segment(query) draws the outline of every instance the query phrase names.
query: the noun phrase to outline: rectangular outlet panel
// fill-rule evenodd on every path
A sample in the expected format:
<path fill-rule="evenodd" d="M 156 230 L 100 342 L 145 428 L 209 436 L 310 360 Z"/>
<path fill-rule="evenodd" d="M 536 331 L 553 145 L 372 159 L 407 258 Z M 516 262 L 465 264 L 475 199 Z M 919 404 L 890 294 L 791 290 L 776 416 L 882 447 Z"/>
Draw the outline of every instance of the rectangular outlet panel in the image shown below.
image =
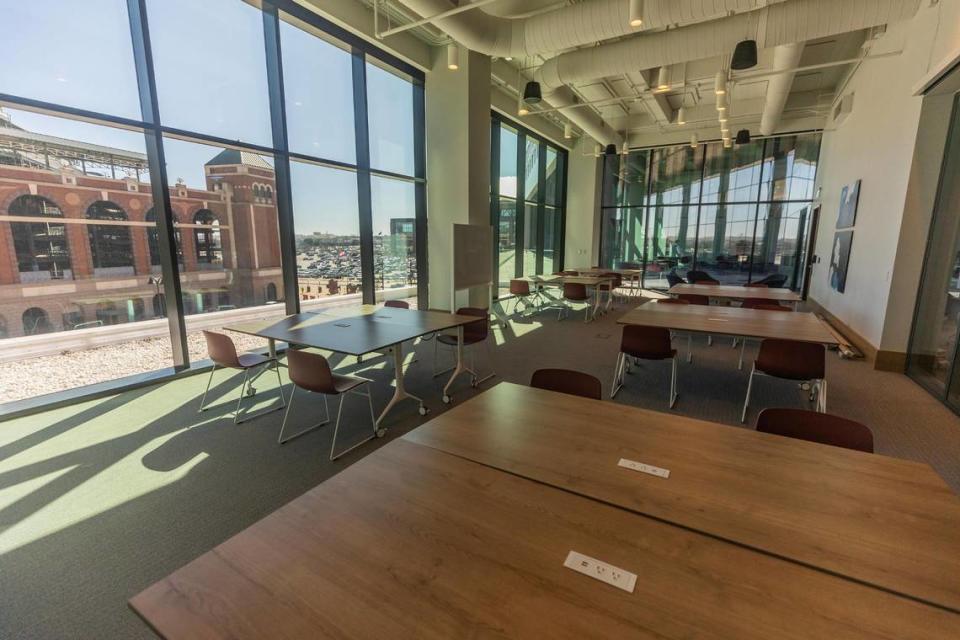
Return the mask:
<path fill-rule="evenodd" d="M 668 469 L 658 467 L 639 462 L 626 459 L 619 459 L 618 466 L 666 479 L 669 478 L 670 472 Z"/>
<path fill-rule="evenodd" d="M 564 563 L 565 567 L 606 583 L 630 593 L 634 591 L 637 575 L 599 560 L 571 550 Z"/>

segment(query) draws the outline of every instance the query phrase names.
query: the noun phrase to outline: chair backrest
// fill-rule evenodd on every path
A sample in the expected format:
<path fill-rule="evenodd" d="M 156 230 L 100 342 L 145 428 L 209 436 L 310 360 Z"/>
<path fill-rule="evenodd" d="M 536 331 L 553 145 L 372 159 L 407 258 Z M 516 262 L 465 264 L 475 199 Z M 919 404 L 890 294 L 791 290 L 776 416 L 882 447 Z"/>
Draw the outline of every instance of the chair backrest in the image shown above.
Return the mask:
<path fill-rule="evenodd" d="M 619 262 L 616 268 L 625 269 L 629 269 L 633 270 L 635 269 L 639 269 L 640 267 L 639 263 L 633 262 Z"/>
<path fill-rule="evenodd" d="M 573 270 L 565 270 L 560 272 L 561 275 L 566 276 L 578 276 L 580 272 Z"/>
<path fill-rule="evenodd" d="M 387 300 L 384 304 L 385 307 L 409 309 L 409 303 L 403 300 Z"/>
<path fill-rule="evenodd" d="M 685 282 L 681 277 L 672 271 L 666 274 L 666 278 L 670 287 L 675 286 L 679 284 L 684 284 Z"/>
<path fill-rule="evenodd" d="M 752 288 L 768 288 L 768 284 L 767 284 L 763 282 L 751 282 L 753 283 L 748 283 L 744 285 L 745 287 Z"/>
<path fill-rule="evenodd" d="M 669 329 L 658 327 L 653 327 L 641 325 L 624 325 L 621 342 L 621 352 L 643 359 L 665 359 L 673 357 L 674 353 L 671 342 L 671 337 Z"/>
<path fill-rule="evenodd" d="M 691 304 L 700 305 L 709 305 L 709 297 L 704 295 L 696 294 L 682 294 L 678 296 L 679 299 L 684 300 Z"/>
<path fill-rule="evenodd" d="M 712 281 L 716 281 L 711 275 L 704 271 L 700 270 L 690 270 L 687 274 L 688 283 L 694 284 Z"/>
<path fill-rule="evenodd" d="M 292 382 L 300 387 L 314 392 L 330 394 L 337 394 L 332 373 L 326 358 L 320 354 L 290 349 L 287 353 L 288 374 Z"/>
<path fill-rule="evenodd" d="M 224 334 L 207 330 L 203 330 L 209 357 L 218 366 L 230 368 L 242 368 L 240 364 L 234 343 L 231 338 Z"/>
<path fill-rule="evenodd" d="M 510 282 L 510 294 L 515 295 L 527 295 L 531 294 L 529 281 L 521 279 L 512 279 Z"/>
<path fill-rule="evenodd" d="M 661 304 L 676 304 L 687 305 L 691 304 L 689 300 L 682 299 L 678 298 L 662 298 L 656 300 L 656 303 Z"/>
<path fill-rule="evenodd" d="M 823 379 L 825 374 L 825 347 L 821 344 L 779 339 L 764 339 L 761 344 L 758 356 L 756 360 L 756 368 L 763 372 L 776 377 L 795 380 L 806 380 Z"/>
<path fill-rule="evenodd" d="M 780 312 L 793 312 L 793 308 L 785 307 L 775 303 L 759 304 L 754 308 L 758 310 Z"/>
<path fill-rule="evenodd" d="M 487 308 L 462 307 L 457 309 L 456 314 L 459 315 L 474 316 L 479 318 L 483 318 L 483 321 L 472 322 L 463 326 L 464 341 L 473 342 L 485 340 L 487 338 L 489 330 L 489 312 Z"/>
<path fill-rule="evenodd" d="M 562 369 L 540 369 L 535 371 L 531 379 L 530 386 L 532 387 L 600 400 L 602 396 L 601 382 L 595 377 L 578 371 Z"/>
<path fill-rule="evenodd" d="M 756 427 L 757 431 L 870 453 L 874 452 L 873 434 L 868 427 L 860 423 L 834 415 L 799 409 L 781 408 L 769 408 L 761 411 L 757 419 Z"/>
<path fill-rule="evenodd" d="M 742 308 L 756 309 L 778 311 L 792 311 L 792 309 L 780 305 L 774 301 L 760 298 L 746 298 L 742 304 Z"/>
<path fill-rule="evenodd" d="M 581 283 L 571 283 L 565 282 L 563 285 L 563 297 L 567 299 L 578 301 L 587 300 L 588 297 L 586 285 Z"/>
<path fill-rule="evenodd" d="M 789 276 L 782 274 L 772 274 L 757 282 L 765 284 L 771 288 L 780 288 L 784 286 Z"/>

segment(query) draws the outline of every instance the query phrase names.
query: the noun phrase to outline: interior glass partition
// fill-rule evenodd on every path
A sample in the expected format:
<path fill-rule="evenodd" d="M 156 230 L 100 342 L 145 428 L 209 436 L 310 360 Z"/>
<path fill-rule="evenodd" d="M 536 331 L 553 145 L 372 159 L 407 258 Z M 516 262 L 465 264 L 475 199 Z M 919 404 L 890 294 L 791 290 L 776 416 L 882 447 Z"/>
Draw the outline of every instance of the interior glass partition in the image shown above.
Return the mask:
<path fill-rule="evenodd" d="M 638 150 L 626 155 L 608 155 L 604 157 L 601 226 L 601 264 L 606 267 L 644 268 L 644 287 L 665 288 L 695 270 L 724 283 L 741 284 L 761 280 L 800 291 L 814 195 L 813 191 L 821 136 L 815 132 L 764 139 L 726 149 L 718 142 Z"/>
<path fill-rule="evenodd" d="M 95 383 L 109 383 L 130 375 L 169 376 L 207 357 L 199 330 L 324 304 L 331 295 L 354 296 L 356 304 L 392 297 L 415 298 L 426 291 L 426 230 L 423 73 L 291 0 L 90 0 L 80 12 L 66 0 L 14 4 L 4 14 L 7 36 L 0 41 L 0 175 L 5 187 L 0 204 L 0 245 L 11 247 L 0 266 L 0 285 L 6 293 L 0 306 L 0 404 Z M 239 348 L 263 346 L 238 336 Z M 69 351 L 69 376 L 60 360 Z"/>
<path fill-rule="evenodd" d="M 491 220 L 496 236 L 494 244 L 494 266 L 501 296 L 507 293 L 511 278 L 554 272 L 563 269 L 563 238 L 565 226 L 565 206 L 567 151 L 555 145 L 533 132 L 506 121 L 497 113 L 492 115 L 491 192 Z"/>

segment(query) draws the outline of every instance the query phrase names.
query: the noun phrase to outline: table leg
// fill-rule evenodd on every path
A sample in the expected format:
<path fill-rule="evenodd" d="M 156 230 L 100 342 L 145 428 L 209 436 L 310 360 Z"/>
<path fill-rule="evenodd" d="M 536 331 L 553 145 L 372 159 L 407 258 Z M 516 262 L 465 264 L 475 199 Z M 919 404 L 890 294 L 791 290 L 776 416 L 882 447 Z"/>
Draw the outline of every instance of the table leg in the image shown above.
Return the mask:
<path fill-rule="evenodd" d="M 593 312 L 591 318 L 595 320 L 599 312 L 600 302 L 602 295 L 602 289 L 599 287 L 595 287 L 594 305 Z"/>
<path fill-rule="evenodd" d="M 608 290 L 608 297 L 607 302 L 605 308 L 605 312 L 609 312 L 613 305 L 613 284 L 612 280 L 610 283 L 610 287 Z"/>
<path fill-rule="evenodd" d="M 391 350 L 394 356 L 395 390 L 393 395 L 379 416 L 376 420 L 377 432 L 377 437 L 382 437 L 386 430 L 378 427 L 383 420 L 389 411 L 397 404 L 405 399 L 411 399 L 416 400 L 419 404 L 419 411 L 420 415 L 425 415 L 428 411 L 422 399 L 406 391 L 404 382 L 403 361 L 402 342 L 391 346 Z"/>
<path fill-rule="evenodd" d="M 443 402 L 448 405 L 453 398 L 449 395 L 449 390 L 456 378 L 463 373 L 470 373 L 475 381 L 478 377 L 475 371 L 465 365 L 464 352 L 464 325 L 458 325 L 458 338 L 456 351 L 457 357 L 456 365 L 443 390 Z"/>
<path fill-rule="evenodd" d="M 277 355 L 276 350 L 276 341 L 272 338 L 268 338 L 268 345 L 270 358 L 275 360 Z"/>

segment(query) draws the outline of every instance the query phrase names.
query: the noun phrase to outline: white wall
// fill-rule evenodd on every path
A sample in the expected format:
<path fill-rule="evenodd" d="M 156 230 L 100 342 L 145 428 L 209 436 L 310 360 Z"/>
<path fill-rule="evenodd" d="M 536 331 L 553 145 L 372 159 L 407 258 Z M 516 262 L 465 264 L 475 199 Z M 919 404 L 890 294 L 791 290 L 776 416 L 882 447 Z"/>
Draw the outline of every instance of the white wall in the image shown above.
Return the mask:
<path fill-rule="evenodd" d="M 913 302 L 897 298 L 893 315 L 887 313 L 897 254 L 923 99 L 913 96 L 914 87 L 928 69 L 960 43 L 960 0 L 942 0 L 933 7 L 925 3 L 911 22 L 890 26 L 887 33 L 875 44 L 872 53 L 901 50 L 901 55 L 865 61 L 852 75 L 842 94 L 854 93 L 854 110 L 837 128 L 825 131 L 818 175 L 822 205 L 817 250 L 822 261 L 814 267 L 809 296 L 878 349 L 905 351 Z M 829 262 L 842 187 L 862 179 L 858 217 L 855 228 L 845 294 L 831 290 L 828 280 Z M 922 250 L 899 256 L 898 269 L 920 264 L 923 258 Z M 883 340 L 887 321 L 898 323 L 897 331 L 888 331 L 888 340 Z"/>
<path fill-rule="evenodd" d="M 575 268 L 598 265 L 599 221 L 599 175 L 600 161 L 593 156 L 594 144 L 592 140 L 583 136 L 575 147 L 569 152 L 564 263 L 566 267 Z"/>

